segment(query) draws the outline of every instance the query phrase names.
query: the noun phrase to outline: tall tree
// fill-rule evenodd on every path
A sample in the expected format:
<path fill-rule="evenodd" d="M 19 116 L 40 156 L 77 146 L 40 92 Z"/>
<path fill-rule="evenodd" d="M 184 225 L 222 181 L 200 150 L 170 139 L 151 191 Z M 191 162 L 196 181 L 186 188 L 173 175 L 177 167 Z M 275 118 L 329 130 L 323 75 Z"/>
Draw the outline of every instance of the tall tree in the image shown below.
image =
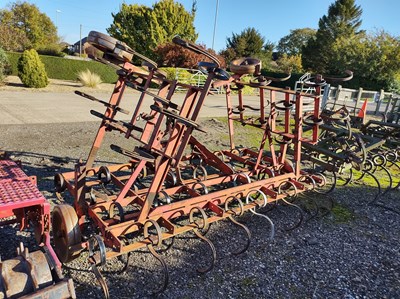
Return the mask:
<path fill-rule="evenodd" d="M 316 33 L 316 29 L 306 28 L 291 30 L 289 34 L 280 39 L 277 46 L 277 51 L 281 54 L 286 54 L 290 56 L 295 55 L 301 54 L 303 46 L 306 46 L 309 40 L 315 37 Z"/>
<path fill-rule="evenodd" d="M 7 36 L 2 36 L 4 42 L 8 44 L 12 50 L 22 50 L 28 48 L 40 49 L 57 43 L 59 39 L 57 35 L 57 30 L 55 26 L 48 16 L 40 11 L 36 5 L 25 2 L 18 1 L 11 4 L 9 9 L 2 10 L 0 14 L 0 31 L 5 33 Z M 15 37 L 14 42 L 8 37 Z"/>
<path fill-rule="evenodd" d="M 227 37 L 227 48 L 232 48 L 237 56 L 244 56 L 242 57 L 251 56 L 259 53 L 263 50 L 265 39 L 255 28 L 246 28 L 239 34 L 232 33 L 232 37 Z"/>
<path fill-rule="evenodd" d="M 109 34 L 118 39 L 125 42 L 135 50 L 143 54 L 152 58 L 156 58 L 153 51 L 158 45 L 163 44 L 172 40 L 173 36 L 178 35 L 185 39 L 195 42 L 198 36 L 195 30 L 194 23 L 196 8 L 196 2 L 194 0 L 191 12 L 186 11 L 183 5 L 172 0 L 162 0 L 155 3 L 151 8 L 144 5 L 133 4 L 129 5 L 124 3 L 118 13 L 112 15 L 114 19 L 113 22 L 107 30 Z"/>
<path fill-rule="evenodd" d="M 317 31 L 315 39 L 310 39 L 305 47 L 303 48 L 302 55 L 303 64 L 304 68 L 323 73 L 331 72 L 335 68 L 335 64 L 332 62 L 330 52 L 332 46 L 338 38 L 346 38 L 350 39 L 364 31 L 357 31 L 361 25 L 361 19 L 362 11 L 361 7 L 355 4 L 355 0 L 337 0 L 329 6 L 328 14 L 319 19 L 319 27 Z"/>
<path fill-rule="evenodd" d="M 349 69 L 353 70 L 359 85 L 367 89 L 374 90 L 384 88 L 382 89 L 400 92 L 400 37 L 393 36 L 384 31 L 378 31 L 371 34 L 360 35 L 352 39 L 341 38 L 336 40 L 331 49 L 332 60 L 337 62 L 337 66 L 338 70 Z"/>
<path fill-rule="evenodd" d="M 143 5 L 134 4 L 130 5 L 123 3 L 121 6 L 120 11 L 116 14 L 112 14 L 113 18 L 114 18 L 113 23 L 107 30 L 108 33 L 117 39 L 125 42 L 136 51 L 147 56 L 151 50 L 150 32 L 151 8 Z"/>
<path fill-rule="evenodd" d="M 232 33 L 232 37 L 228 37 L 225 50 L 221 51 L 221 55 L 223 55 L 227 62 L 239 57 L 252 57 L 257 58 L 262 60 L 263 65 L 267 64 L 271 61 L 272 53 L 274 46 L 271 42 L 268 41 L 266 42 L 264 37 L 254 28 L 248 28 L 245 29 L 239 34 Z"/>

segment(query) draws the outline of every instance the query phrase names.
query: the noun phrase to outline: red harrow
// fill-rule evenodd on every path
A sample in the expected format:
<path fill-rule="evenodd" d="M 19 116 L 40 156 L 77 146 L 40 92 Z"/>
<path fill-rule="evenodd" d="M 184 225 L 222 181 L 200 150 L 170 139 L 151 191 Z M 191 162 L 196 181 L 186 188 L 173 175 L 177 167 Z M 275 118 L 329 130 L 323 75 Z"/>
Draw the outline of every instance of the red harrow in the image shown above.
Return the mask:
<path fill-rule="evenodd" d="M 211 223 L 228 219 L 245 233 L 247 242 L 244 247 L 236 250 L 235 255 L 244 252 L 250 245 L 250 230 L 235 219 L 247 211 L 267 219 L 271 229 L 270 237 L 274 237 L 274 226 L 272 220 L 259 212 L 280 203 L 295 207 L 302 217 L 302 210 L 292 202 L 298 194 L 318 190 L 328 183 L 323 173 L 303 171 L 302 166 L 302 143 L 317 143 L 318 123 L 315 123 L 313 136 L 307 138 L 303 136 L 303 104 L 314 105 L 314 120 L 319 118 L 320 95 L 313 96 L 266 86 L 272 78 L 259 77 L 260 61 L 248 58 L 236 61 L 231 66 L 232 76 L 220 67 L 219 61 L 200 47 L 176 37 L 172 40 L 177 44 L 206 57 L 212 62 L 199 62 L 199 69 L 207 75 L 204 87 L 198 87 L 180 83 L 175 80 L 167 80 L 154 62 L 136 52 L 123 43 L 97 32 L 91 32 L 87 40 L 105 53 L 103 62 L 111 64 L 117 68 L 118 80 L 108 103 L 81 92 L 76 94 L 104 104 L 106 108 L 104 113 L 91 110 L 91 114 L 100 118 L 101 122 L 86 161 L 76 165 L 75 171 L 57 174 L 54 179 L 58 194 L 67 189 L 73 198 L 73 205 L 64 204 L 56 206 L 52 216 L 55 250 L 61 262 L 66 263 L 78 257 L 83 250 L 88 250 L 92 268 L 107 298 L 109 294 L 107 285 L 98 267 L 105 264 L 106 260 L 125 255 L 141 248 L 147 248 L 163 267 L 164 279 L 154 293 L 162 292 L 166 288 L 168 280 L 167 263 L 156 250 L 167 240 L 184 233 L 192 232 L 209 246 L 212 258 L 210 264 L 197 270 L 202 273 L 209 271 L 213 268 L 217 255 L 214 244 L 205 236 Z M 225 87 L 231 147 L 214 152 L 191 134 L 196 130 L 204 131 L 197 121 L 201 110 L 206 100 L 210 99 L 211 87 Z M 105 137 L 111 131 L 119 131 L 121 137 L 133 140 L 129 148 L 119 147 L 117 137 L 110 149 L 127 157 L 126 164 L 93 165 Z M 233 121 L 259 128 L 262 141 L 257 148 L 236 147 L 234 142 Z M 117 116 L 128 113 L 122 106 L 125 88 L 133 88 L 141 93 L 133 108 L 133 114 L 130 121 L 123 121 Z M 260 107 L 250 107 L 245 104 L 240 89 L 245 83 L 260 89 Z M 187 89 L 182 106 L 174 103 L 174 93 L 178 87 Z M 239 105 L 233 108 L 231 96 L 231 89 L 239 89 Z M 239 80 L 246 74 L 254 74 L 259 76 L 256 82 L 244 83 Z M 259 117 L 246 118 L 245 111 L 259 111 Z M 151 97 L 154 102 L 149 108 L 143 105 L 145 97 Z M 142 67 L 135 66 L 131 61 L 138 58 L 143 60 Z M 155 82 L 159 87 L 157 92 L 150 91 L 149 86 Z M 283 94 L 284 100 L 275 100 L 278 93 Z M 265 93 L 269 93 L 269 101 L 265 97 Z M 290 147 L 293 154 L 287 155 Z"/>

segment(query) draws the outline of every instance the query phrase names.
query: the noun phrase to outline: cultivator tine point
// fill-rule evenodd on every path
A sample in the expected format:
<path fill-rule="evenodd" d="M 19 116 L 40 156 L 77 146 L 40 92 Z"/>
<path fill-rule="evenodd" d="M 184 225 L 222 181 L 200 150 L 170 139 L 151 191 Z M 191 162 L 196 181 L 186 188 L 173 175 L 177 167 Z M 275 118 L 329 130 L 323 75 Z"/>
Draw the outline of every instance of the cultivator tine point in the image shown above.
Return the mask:
<path fill-rule="evenodd" d="M 192 208 L 189 214 L 189 219 L 190 223 L 195 225 L 196 227 L 193 231 L 197 237 L 204 241 L 207 245 L 208 244 L 212 253 L 212 260 L 209 266 L 197 269 L 197 272 L 201 273 L 205 273 L 208 272 L 212 270 L 215 264 L 216 260 L 216 250 L 214 245 L 209 239 L 205 237 L 205 235 L 208 231 L 209 227 L 208 217 L 205 212 L 204 209 L 197 207 L 193 207 L 195 208 Z M 200 213 L 201 217 L 201 222 L 197 221 L 194 217 L 195 212 L 196 213 Z"/>
<path fill-rule="evenodd" d="M 169 279 L 169 274 L 167 265 L 164 259 L 161 255 L 157 253 L 154 247 L 159 247 L 162 243 L 162 231 L 160 226 L 155 220 L 150 219 L 145 222 L 143 229 L 143 232 L 145 239 L 148 243 L 147 242 L 147 247 L 150 252 L 160 263 L 162 267 L 163 276 L 164 278 L 163 282 L 160 287 L 152 292 L 152 295 L 156 295 L 163 292 L 167 288 Z M 155 231 L 155 235 L 151 235 L 149 231 L 149 227 L 154 227 Z"/>
<path fill-rule="evenodd" d="M 94 235 L 88 240 L 89 262 L 91 265 L 92 272 L 93 272 L 97 280 L 103 291 L 104 296 L 106 299 L 110 298 L 109 289 L 106 281 L 99 269 L 98 266 L 103 266 L 106 262 L 106 250 L 105 245 L 101 236 L 97 235 Z M 97 249 L 99 251 L 96 253 Z"/>
<path fill-rule="evenodd" d="M 251 233 L 247 226 L 237 221 L 232 217 L 234 216 L 229 216 L 228 219 L 234 224 L 240 227 L 245 231 L 246 235 L 246 242 L 244 247 L 243 248 L 236 251 L 232 252 L 232 254 L 237 255 L 239 255 L 245 252 L 249 247 L 251 243 Z"/>
<path fill-rule="evenodd" d="M 266 215 L 256 212 L 256 207 L 262 208 L 267 206 L 268 202 L 268 200 L 267 196 L 264 192 L 259 189 L 255 190 L 251 190 L 246 196 L 246 204 L 248 204 L 251 202 L 256 202 L 257 206 L 249 210 L 254 215 L 264 218 L 269 222 L 271 228 L 270 230 L 270 234 L 269 239 L 273 241 L 275 234 L 275 226 L 272 220 Z M 261 201 L 257 200 L 260 195 L 261 197 Z M 252 199 L 252 195 L 256 195 L 255 199 L 254 196 Z"/>

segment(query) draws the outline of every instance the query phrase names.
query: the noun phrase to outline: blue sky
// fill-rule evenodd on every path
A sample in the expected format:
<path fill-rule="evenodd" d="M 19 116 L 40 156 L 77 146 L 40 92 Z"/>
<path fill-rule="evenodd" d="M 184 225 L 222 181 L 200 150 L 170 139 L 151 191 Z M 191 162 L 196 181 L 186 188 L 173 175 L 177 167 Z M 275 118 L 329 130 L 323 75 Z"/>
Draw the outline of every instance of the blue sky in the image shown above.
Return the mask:
<path fill-rule="evenodd" d="M 226 38 L 232 36 L 232 33 L 239 33 L 247 27 L 254 27 L 268 40 L 276 44 L 282 37 L 290 33 L 290 30 L 308 27 L 318 29 L 318 19 L 326 14 L 329 6 L 335 0 L 304 0 L 300 1 L 292 0 L 253 0 L 248 2 L 241 0 L 219 0 L 218 14 L 214 48 L 218 51 L 226 47 Z M 105 32 L 112 22 L 111 13 L 119 12 L 119 5 L 125 1 L 119 0 L 30 0 L 28 2 L 36 4 L 42 12 L 46 13 L 58 27 L 60 36 L 67 42 L 73 43 L 79 40 L 80 32 L 80 24 L 82 24 L 82 37 L 86 36 L 90 30 Z M 395 36 L 400 36 L 400 20 L 399 16 L 400 6 L 400 0 L 356 0 L 356 4 L 361 5 L 363 10 L 362 21 L 362 29 L 370 31 L 383 29 Z M 196 29 L 199 34 L 198 42 L 203 43 L 210 47 L 212 46 L 215 13 L 217 0 L 198 0 L 195 24 Z M 151 6 L 156 0 L 147 0 L 131 1 L 125 0 L 127 4 L 136 3 Z M 191 10 L 192 0 L 174 0 L 183 4 L 187 10 Z M 0 0 L 0 8 L 4 8 L 12 1 Z"/>

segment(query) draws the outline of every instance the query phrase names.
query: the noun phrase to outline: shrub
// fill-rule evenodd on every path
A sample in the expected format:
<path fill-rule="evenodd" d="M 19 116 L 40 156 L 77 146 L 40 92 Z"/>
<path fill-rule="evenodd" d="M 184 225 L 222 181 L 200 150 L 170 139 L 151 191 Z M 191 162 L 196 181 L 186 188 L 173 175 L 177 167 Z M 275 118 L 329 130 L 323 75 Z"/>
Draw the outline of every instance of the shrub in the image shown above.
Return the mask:
<path fill-rule="evenodd" d="M 77 81 L 77 74 L 81 71 L 88 69 L 97 74 L 101 77 L 102 81 L 108 83 L 115 83 L 118 78 L 115 71 L 112 67 L 98 62 L 92 61 L 76 60 L 64 58 L 49 56 L 40 55 L 40 58 L 44 65 L 49 78 L 54 79 L 66 80 L 70 80 Z M 12 75 L 18 75 L 17 66 L 17 62 L 22 53 L 8 52 L 8 56 L 11 63 L 12 69 Z"/>
<path fill-rule="evenodd" d="M 18 75 L 24 85 L 31 88 L 41 88 L 46 87 L 49 81 L 46 72 L 44 64 L 42 63 L 38 54 L 35 49 L 30 49 L 32 50 L 27 50 L 23 52 L 22 56 L 18 59 Z"/>
<path fill-rule="evenodd" d="M 88 69 L 84 70 L 86 71 L 82 71 L 78 73 L 78 78 L 79 80 L 84 86 L 96 88 L 100 84 L 102 83 L 100 76 L 94 73 L 93 73 Z"/>
<path fill-rule="evenodd" d="M 0 82 L 2 82 L 6 75 L 8 75 L 10 71 L 10 64 L 7 56 L 3 49 L 0 48 Z"/>

